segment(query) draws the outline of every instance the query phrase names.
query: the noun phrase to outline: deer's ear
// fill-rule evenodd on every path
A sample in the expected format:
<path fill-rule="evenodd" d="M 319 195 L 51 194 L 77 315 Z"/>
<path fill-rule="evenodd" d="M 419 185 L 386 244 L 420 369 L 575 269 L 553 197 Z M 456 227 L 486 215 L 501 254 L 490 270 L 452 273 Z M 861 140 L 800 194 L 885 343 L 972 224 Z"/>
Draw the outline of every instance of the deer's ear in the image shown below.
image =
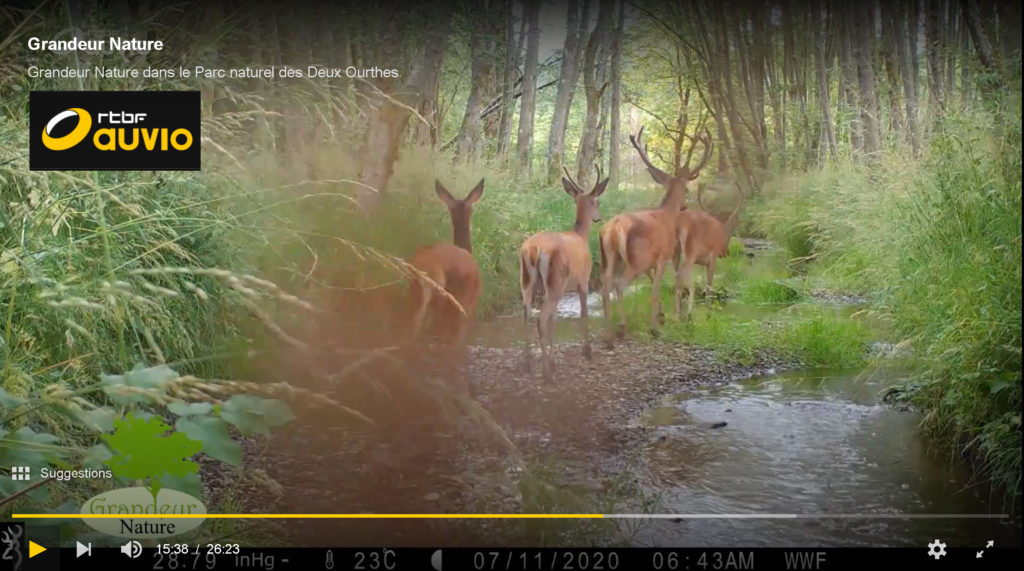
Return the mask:
<path fill-rule="evenodd" d="M 450 208 L 454 206 L 457 201 L 449 192 L 440 182 L 441 181 L 435 179 L 435 191 L 438 197 Z"/>
<path fill-rule="evenodd" d="M 603 180 L 604 181 L 599 181 L 591 192 L 590 195 L 596 198 L 600 196 L 606 190 L 610 177 Z"/>
<path fill-rule="evenodd" d="M 485 180 L 482 178 L 477 184 L 470 192 L 464 200 L 465 204 L 472 205 L 478 201 L 482 196 L 484 188 L 484 184 Z"/>
<path fill-rule="evenodd" d="M 564 177 L 560 180 L 562 181 L 563 187 L 567 194 L 574 199 L 576 198 L 579 193 L 579 189 L 570 181 Z"/>

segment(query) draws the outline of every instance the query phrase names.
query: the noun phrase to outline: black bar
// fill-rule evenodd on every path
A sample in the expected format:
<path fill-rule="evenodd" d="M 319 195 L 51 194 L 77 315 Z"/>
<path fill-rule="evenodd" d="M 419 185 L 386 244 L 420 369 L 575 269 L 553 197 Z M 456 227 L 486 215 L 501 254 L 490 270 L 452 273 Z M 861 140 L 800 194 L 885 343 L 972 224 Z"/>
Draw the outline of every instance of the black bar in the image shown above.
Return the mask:
<path fill-rule="evenodd" d="M 944 556 L 934 560 L 926 546 L 915 548 L 615 548 L 378 548 L 240 548 L 226 543 L 218 546 L 170 544 L 161 548 L 143 548 L 137 558 L 131 558 L 122 549 L 94 547 L 79 557 L 75 546 L 48 550 L 32 559 L 25 571 L 86 569 L 101 565 L 119 569 L 198 571 L 244 569 L 251 570 L 354 570 L 381 571 L 432 570 L 440 552 L 440 569 L 480 571 L 539 571 L 569 569 L 580 571 L 644 571 L 680 571 L 800 569 L 826 571 L 853 569 L 860 571 L 879 564 L 931 569 L 1005 569 L 1021 559 L 1021 548 L 983 548 L 947 547 Z"/>

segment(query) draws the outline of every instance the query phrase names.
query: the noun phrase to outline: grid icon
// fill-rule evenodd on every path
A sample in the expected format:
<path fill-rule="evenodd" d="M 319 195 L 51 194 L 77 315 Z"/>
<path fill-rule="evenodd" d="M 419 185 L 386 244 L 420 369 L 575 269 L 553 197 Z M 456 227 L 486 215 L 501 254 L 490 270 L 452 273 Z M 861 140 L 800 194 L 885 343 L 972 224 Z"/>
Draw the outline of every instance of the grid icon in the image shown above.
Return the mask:
<path fill-rule="evenodd" d="M 31 468 L 27 466 L 14 466 L 11 470 L 11 474 L 12 480 L 22 480 L 27 481 L 31 479 Z"/>

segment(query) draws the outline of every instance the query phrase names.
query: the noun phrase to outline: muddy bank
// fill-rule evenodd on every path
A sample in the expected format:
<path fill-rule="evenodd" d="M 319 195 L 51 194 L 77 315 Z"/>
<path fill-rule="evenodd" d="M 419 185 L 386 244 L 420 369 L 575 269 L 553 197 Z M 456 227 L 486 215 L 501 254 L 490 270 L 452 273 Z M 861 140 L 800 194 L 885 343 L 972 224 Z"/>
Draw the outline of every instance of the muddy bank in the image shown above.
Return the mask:
<path fill-rule="evenodd" d="M 544 384 L 535 355 L 533 375 L 523 371 L 520 348 L 471 347 L 468 370 L 478 402 L 487 410 L 522 455 L 522 463 L 498 443 L 493 430 L 464 419 L 453 423 L 406 413 L 402 421 L 374 434 L 332 424 L 329 419 L 300 419 L 265 442 L 246 441 L 246 467 L 240 475 L 206 469 L 214 502 L 226 498 L 244 503 L 247 511 L 304 513 L 454 513 L 597 510 L 601 500 L 630 501 L 628 497 L 609 497 L 629 471 L 631 459 L 652 428 L 638 421 L 642 412 L 662 397 L 702 386 L 723 384 L 754 375 L 770 374 L 796 365 L 764 354 L 751 367 L 722 362 L 713 350 L 652 340 L 628 339 L 609 351 L 596 342 L 592 361 L 584 360 L 578 343 L 555 347 L 556 382 Z M 441 520 L 297 520 L 270 524 L 259 533 L 271 532 L 281 543 L 312 546 L 385 544 L 397 546 L 528 544 L 536 541 L 537 528 L 528 523 L 487 520 Z M 601 530 L 568 529 L 566 541 L 579 541 L 583 532 L 591 543 L 602 541 Z M 566 505 L 544 504 L 545 492 L 553 497 Z M 547 530 L 546 541 L 558 543 Z"/>

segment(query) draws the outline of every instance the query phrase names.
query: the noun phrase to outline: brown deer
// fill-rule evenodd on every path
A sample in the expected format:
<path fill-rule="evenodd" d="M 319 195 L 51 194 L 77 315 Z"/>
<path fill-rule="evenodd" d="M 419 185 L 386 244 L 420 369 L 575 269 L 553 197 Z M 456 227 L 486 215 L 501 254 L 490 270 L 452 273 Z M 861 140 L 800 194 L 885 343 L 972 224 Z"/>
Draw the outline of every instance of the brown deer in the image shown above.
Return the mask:
<path fill-rule="evenodd" d="M 711 214 L 703 202 L 702 197 L 703 186 L 699 184 L 697 192 L 698 203 L 703 211 L 688 209 L 680 213 L 679 234 L 679 248 L 673 261 L 676 270 L 675 285 L 675 312 L 678 318 L 681 310 L 681 284 L 688 281 L 689 298 L 686 315 L 687 320 L 692 316 L 694 296 L 694 283 L 693 268 L 695 264 L 704 266 L 706 270 L 705 292 L 712 287 L 717 259 L 728 255 L 728 246 L 732 235 L 739 224 L 739 215 L 744 203 L 744 193 L 738 188 L 739 199 L 736 206 L 724 223 Z"/>
<path fill-rule="evenodd" d="M 435 192 L 448 208 L 453 232 L 453 244 L 436 244 L 419 249 L 410 260 L 410 264 L 425 274 L 436 286 L 421 278 L 412 280 L 410 288 L 413 310 L 412 336 L 414 340 L 419 337 L 429 310 L 446 326 L 449 344 L 458 347 L 464 346 L 469 323 L 474 315 L 477 301 L 482 289 L 478 268 L 471 252 L 470 223 L 474 204 L 482 197 L 484 182 L 482 178 L 464 200 L 455 199 L 440 182 L 435 180 Z M 458 306 L 452 303 L 452 299 L 458 302 Z M 445 290 L 440 291 L 437 286 Z"/>
<path fill-rule="evenodd" d="M 659 289 L 666 263 L 672 261 L 679 245 L 680 210 L 684 209 L 688 182 L 696 178 L 711 156 L 713 145 L 707 132 L 696 139 L 706 147 L 699 163 L 694 169 L 689 169 L 689 157 L 686 164 L 675 169 L 673 176 L 653 165 L 647 156 L 646 145 L 641 146 L 643 130 L 642 126 L 636 136 L 630 136 L 630 141 L 639 154 L 652 178 L 667 191 L 658 208 L 617 215 L 607 222 L 600 231 L 600 250 L 603 268 L 602 299 L 605 316 L 607 348 L 612 348 L 612 313 L 610 290 L 614 287 L 619 307 L 619 325 L 617 337 L 624 338 L 627 318 L 621 308 L 624 287 L 640 274 L 648 274 L 652 279 L 650 327 L 651 334 L 657 336 L 657 322 L 663 318 Z M 617 279 L 614 273 L 621 264 L 621 273 Z"/>
<path fill-rule="evenodd" d="M 550 382 L 554 371 L 550 353 L 553 343 L 554 314 L 559 299 L 567 292 L 577 291 L 580 303 L 580 323 L 583 340 L 583 356 L 591 359 L 591 348 L 588 327 L 587 297 L 589 290 L 589 278 L 592 265 L 588 238 L 592 223 L 601 221 L 597 200 L 605 190 L 610 179 L 601 180 L 601 171 L 597 169 L 597 182 L 588 194 L 572 179 L 567 170 L 563 168 L 565 175 L 562 179 L 563 188 L 576 203 L 575 225 L 572 231 L 538 233 L 529 237 L 520 248 L 521 284 L 524 327 L 524 366 L 530 370 L 529 318 L 535 293 L 543 292 L 544 298 L 538 319 L 539 342 L 542 354 L 542 370 L 544 378 Z"/>

